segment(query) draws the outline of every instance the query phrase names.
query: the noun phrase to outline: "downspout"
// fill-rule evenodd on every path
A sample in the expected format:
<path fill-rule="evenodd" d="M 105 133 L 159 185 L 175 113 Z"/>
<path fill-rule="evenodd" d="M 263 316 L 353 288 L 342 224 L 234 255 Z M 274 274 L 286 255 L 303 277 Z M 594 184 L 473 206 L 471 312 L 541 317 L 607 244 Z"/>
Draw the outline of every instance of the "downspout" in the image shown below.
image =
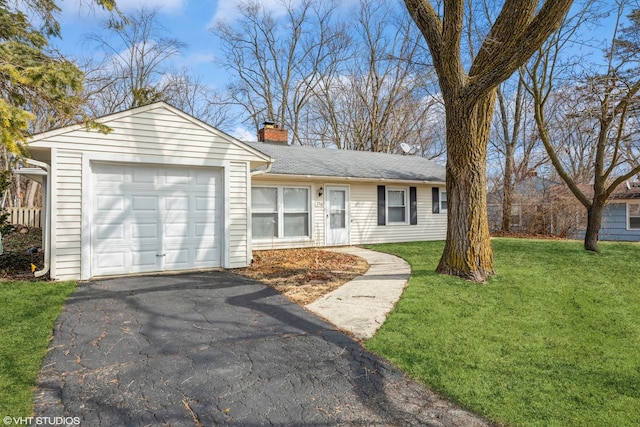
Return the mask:
<path fill-rule="evenodd" d="M 42 168 L 47 172 L 46 177 L 45 201 L 45 220 L 43 226 L 43 237 L 44 259 L 44 265 L 42 269 L 33 273 L 36 278 L 42 277 L 48 273 L 50 269 L 50 249 L 51 222 L 50 218 L 51 214 L 51 194 L 50 171 L 50 166 L 46 163 L 30 159 L 22 159 L 26 162 Z"/>

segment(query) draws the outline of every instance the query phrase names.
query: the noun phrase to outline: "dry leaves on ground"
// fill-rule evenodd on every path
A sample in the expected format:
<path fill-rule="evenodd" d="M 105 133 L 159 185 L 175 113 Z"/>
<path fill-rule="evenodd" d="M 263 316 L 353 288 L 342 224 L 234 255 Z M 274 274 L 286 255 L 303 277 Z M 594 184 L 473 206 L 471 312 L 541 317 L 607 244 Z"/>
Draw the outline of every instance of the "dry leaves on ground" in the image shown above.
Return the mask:
<path fill-rule="evenodd" d="M 281 250 L 266 250 L 253 252 L 253 262 L 249 267 L 233 270 L 237 273 L 260 281 L 282 293 L 291 300 L 299 304 L 305 305 L 328 293 L 354 278 L 363 274 L 368 270 L 369 266 L 365 260 L 353 255 L 317 249 L 285 249 Z"/>

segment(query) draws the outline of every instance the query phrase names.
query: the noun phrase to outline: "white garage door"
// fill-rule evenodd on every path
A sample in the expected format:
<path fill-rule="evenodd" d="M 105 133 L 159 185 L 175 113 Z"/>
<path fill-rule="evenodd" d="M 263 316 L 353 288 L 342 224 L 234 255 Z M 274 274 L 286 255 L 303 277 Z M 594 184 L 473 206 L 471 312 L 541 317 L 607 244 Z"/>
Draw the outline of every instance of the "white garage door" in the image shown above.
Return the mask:
<path fill-rule="evenodd" d="M 173 167 L 121 164 L 92 163 L 92 239 L 92 276 L 219 267 L 221 263 L 222 183 L 222 172 L 220 168 Z"/>

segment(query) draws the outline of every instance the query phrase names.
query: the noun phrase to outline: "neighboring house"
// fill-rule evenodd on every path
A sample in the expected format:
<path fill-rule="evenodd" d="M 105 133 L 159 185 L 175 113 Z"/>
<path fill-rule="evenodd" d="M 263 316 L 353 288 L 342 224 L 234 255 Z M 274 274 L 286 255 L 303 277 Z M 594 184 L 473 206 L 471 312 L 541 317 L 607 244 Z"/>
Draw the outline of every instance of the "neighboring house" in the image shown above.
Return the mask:
<path fill-rule="evenodd" d="M 604 207 L 603 214 L 602 226 L 600 230 L 599 239 L 605 241 L 640 241 L 640 182 L 626 182 L 619 186 L 613 193 L 609 199 L 608 204 Z M 584 237 L 584 229 L 580 235 Z"/>
<path fill-rule="evenodd" d="M 640 183 L 625 182 L 615 189 L 603 209 L 599 240 L 604 241 L 640 241 Z M 566 228 L 570 230 L 568 237 L 578 239 L 583 239 L 585 235 L 587 219 L 587 211 L 577 200 L 565 185 L 560 185 L 552 189 L 553 203 L 559 206 L 556 211 L 561 213 L 561 217 L 571 226 Z M 582 184 L 579 189 L 589 198 L 593 198 L 593 189 L 591 184 Z"/>
<path fill-rule="evenodd" d="M 553 210 L 550 201 L 550 189 L 558 184 L 538 175 L 531 175 L 515 184 L 512 197 L 511 218 L 511 231 L 534 234 L 552 234 L 556 233 Z M 487 195 L 488 216 L 490 231 L 493 232 L 501 230 L 503 209 L 502 203 L 504 195 L 503 188 L 491 191 Z"/>
<path fill-rule="evenodd" d="M 354 244 L 444 239 L 446 232 L 446 203 L 444 167 L 425 159 L 406 156 L 295 147 L 257 143 L 246 144 L 164 103 L 156 103 L 97 119 L 113 130 L 106 135 L 79 125 L 66 127 L 34 136 L 28 144 L 32 167 L 17 171 L 43 183 L 45 218 L 44 243 L 46 265 L 36 273 L 60 280 L 87 279 L 100 276 L 171 271 L 244 267 L 251 262 L 253 249 L 278 247 L 327 246 Z M 261 139 L 270 140 L 273 132 L 283 131 L 272 125 L 260 131 Z"/>

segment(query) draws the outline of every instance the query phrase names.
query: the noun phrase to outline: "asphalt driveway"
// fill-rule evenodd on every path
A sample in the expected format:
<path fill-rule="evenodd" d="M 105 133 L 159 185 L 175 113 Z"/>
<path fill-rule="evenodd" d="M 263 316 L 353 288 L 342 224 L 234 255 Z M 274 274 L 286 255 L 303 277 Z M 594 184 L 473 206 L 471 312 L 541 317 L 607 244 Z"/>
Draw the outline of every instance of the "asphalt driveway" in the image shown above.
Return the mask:
<path fill-rule="evenodd" d="M 486 425 L 483 421 L 441 400 L 362 348 L 357 342 L 260 283 L 228 272 L 208 272 L 180 275 L 119 278 L 81 284 L 67 302 L 59 320 L 38 381 L 35 416 L 79 417 L 81 426 L 203 426 L 226 425 L 259 426 L 267 425 L 308 426 L 344 425 L 363 426 L 414 425 L 453 426 Z"/>

